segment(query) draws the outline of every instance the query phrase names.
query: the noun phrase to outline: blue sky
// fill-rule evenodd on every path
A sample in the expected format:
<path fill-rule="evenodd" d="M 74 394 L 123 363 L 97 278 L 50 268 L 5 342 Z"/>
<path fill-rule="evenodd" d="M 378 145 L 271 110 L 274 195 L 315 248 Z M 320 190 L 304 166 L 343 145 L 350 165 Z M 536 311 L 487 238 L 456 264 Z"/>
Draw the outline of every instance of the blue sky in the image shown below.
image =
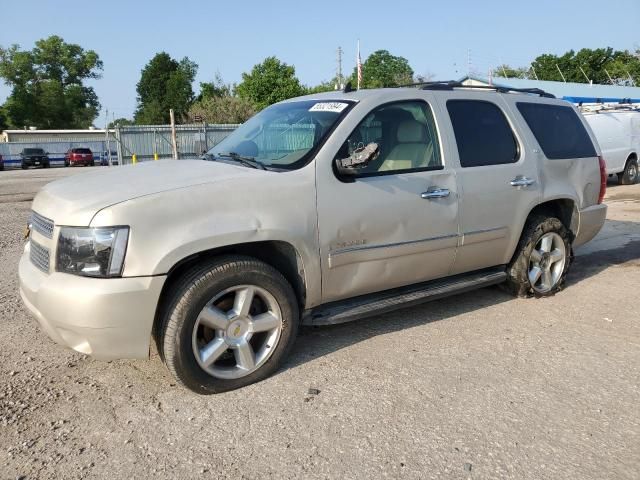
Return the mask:
<path fill-rule="evenodd" d="M 640 48 L 640 0 L 537 0 L 533 2 L 505 1 L 377 1 L 280 1 L 228 0 L 220 2 L 204 1 L 131 1 L 112 0 L 107 2 L 75 1 L 0 0 L 0 45 L 19 44 L 26 49 L 32 48 L 35 40 L 55 33 L 66 40 L 97 51 L 104 63 L 103 78 L 92 83 L 104 108 L 95 124 L 103 126 L 105 107 L 119 117 L 130 117 L 135 109 L 135 87 L 142 67 L 155 53 L 163 50 L 177 58 L 188 56 L 200 66 L 196 82 L 211 80 L 218 71 L 227 82 L 239 82 L 242 74 L 267 56 L 274 55 L 296 67 L 296 73 L 303 83 L 311 85 L 335 76 L 337 46 L 344 49 L 344 70 L 350 72 L 355 65 L 356 41 L 360 38 L 363 61 L 373 50 L 384 49 L 407 58 L 417 74 L 432 73 L 439 79 L 456 78 L 467 73 L 467 53 L 470 48 L 471 69 L 481 74 L 501 62 L 523 66 L 542 52 L 562 53 L 572 48 L 612 46 L 617 49 Z M 4 101 L 10 90 L 4 85 L 0 85 L 0 102 Z"/>

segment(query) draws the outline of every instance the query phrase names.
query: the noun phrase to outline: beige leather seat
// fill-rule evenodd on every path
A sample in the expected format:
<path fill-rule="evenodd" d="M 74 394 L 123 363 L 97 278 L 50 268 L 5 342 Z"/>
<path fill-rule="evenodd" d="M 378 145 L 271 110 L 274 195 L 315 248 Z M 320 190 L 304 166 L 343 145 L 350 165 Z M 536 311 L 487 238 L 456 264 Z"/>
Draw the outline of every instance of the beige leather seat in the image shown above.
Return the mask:
<path fill-rule="evenodd" d="M 431 144 L 427 143 L 425 126 L 416 120 L 405 120 L 399 124 L 397 131 L 397 138 L 398 144 L 393 148 L 379 168 L 379 171 L 402 170 L 424 167 L 428 166 L 429 159 L 433 157 L 433 148 Z"/>

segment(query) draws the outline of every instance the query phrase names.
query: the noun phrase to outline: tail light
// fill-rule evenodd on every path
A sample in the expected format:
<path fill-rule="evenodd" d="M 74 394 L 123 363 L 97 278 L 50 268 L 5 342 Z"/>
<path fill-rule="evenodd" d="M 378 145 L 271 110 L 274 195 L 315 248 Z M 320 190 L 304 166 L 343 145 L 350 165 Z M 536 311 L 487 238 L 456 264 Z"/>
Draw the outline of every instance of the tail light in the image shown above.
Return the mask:
<path fill-rule="evenodd" d="M 605 161 L 602 156 L 598 156 L 598 161 L 599 159 L 600 177 L 601 181 L 600 186 L 600 190 L 598 200 L 598 204 L 602 204 L 606 191 L 607 180 L 606 165 Z"/>

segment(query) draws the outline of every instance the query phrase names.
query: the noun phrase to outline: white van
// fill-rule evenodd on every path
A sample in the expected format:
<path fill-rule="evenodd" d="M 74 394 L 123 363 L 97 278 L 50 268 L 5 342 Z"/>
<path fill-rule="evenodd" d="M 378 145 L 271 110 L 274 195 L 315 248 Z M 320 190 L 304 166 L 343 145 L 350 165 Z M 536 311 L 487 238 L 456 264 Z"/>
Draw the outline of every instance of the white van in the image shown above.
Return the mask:
<path fill-rule="evenodd" d="M 616 105 L 598 104 L 600 105 L 581 106 L 580 110 L 592 129 L 601 148 L 607 167 L 607 175 L 617 174 L 619 183 L 625 185 L 634 184 L 639 180 L 638 161 L 640 150 L 640 108 L 635 108 L 629 105 Z"/>

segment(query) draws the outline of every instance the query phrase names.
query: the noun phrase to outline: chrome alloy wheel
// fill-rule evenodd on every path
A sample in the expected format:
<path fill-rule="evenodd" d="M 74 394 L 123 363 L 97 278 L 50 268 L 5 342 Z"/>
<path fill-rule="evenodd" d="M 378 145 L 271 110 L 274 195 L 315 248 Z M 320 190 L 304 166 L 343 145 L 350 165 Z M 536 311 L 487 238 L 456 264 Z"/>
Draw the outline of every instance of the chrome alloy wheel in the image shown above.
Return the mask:
<path fill-rule="evenodd" d="M 205 306 L 198 316 L 193 329 L 192 342 L 193 352 L 198 363 L 208 374 L 221 379 L 236 379 L 246 376 L 260 368 L 272 354 L 280 339 L 283 327 L 281 310 L 274 296 L 263 288 L 252 285 L 240 285 L 229 288 L 218 294 Z"/>
<path fill-rule="evenodd" d="M 548 232 L 540 238 L 530 256 L 528 276 L 531 285 L 534 290 L 539 293 L 546 293 L 550 291 L 558 284 L 562 277 L 564 271 L 567 255 L 565 243 L 563 239 L 558 233 L 552 232 Z"/>

